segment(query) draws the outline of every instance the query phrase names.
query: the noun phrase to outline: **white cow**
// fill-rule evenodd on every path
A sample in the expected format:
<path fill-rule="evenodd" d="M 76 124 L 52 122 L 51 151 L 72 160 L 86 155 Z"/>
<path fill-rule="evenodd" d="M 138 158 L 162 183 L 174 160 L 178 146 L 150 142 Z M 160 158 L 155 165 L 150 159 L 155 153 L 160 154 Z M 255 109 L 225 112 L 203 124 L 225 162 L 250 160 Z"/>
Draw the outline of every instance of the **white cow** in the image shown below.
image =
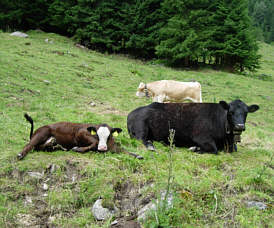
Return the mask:
<path fill-rule="evenodd" d="M 198 102 L 202 103 L 201 88 L 201 86 L 199 82 L 182 82 L 171 80 L 159 80 L 161 81 L 156 81 L 145 84 L 146 83 L 141 82 L 138 87 L 137 90 L 136 96 L 141 97 L 147 96 L 151 96 L 152 97 L 154 102 L 158 102 L 162 103 L 167 102 L 182 102 L 186 100 L 189 100 L 193 102 Z"/>

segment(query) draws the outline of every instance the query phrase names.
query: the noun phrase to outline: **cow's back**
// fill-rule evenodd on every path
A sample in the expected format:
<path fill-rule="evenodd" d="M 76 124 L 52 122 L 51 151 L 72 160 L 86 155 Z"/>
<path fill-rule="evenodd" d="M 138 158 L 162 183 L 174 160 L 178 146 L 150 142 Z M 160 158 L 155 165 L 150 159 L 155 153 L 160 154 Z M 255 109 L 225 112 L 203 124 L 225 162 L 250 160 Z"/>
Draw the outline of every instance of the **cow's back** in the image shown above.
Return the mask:
<path fill-rule="evenodd" d="M 70 149 L 71 148 L 78 145 L 77 138 L 77 134 L 78 134 L 80 130 L 87 131 L 87 128 L 94 125 L 88 124 L 77 123 L 65 122 L 59 122 L 57 123 L 56 123 L 48 125 L 50 127 L 51 133 L 52 136 L 55 137 L 57 144 L 59 144 L 66 148 Z"/>
<path fill-rule="evenodd" d="M 138 108 L 129 114 L 128 123 L 136 128 L 140 126 L 141 120 L 149 130 L 149 140 L 162 141 L 168 144 L 169 130 L 171 129 L 175 130 L 175 146 L 193 146 L 193 136 L 201 134 L 211 134 L 214 132 L 214 137 L 218 139 L 223 137 L 224 131 L 224 124 L 226 112 L 219 104 L 211 103 L 152 103 L 150 105 Z"/>

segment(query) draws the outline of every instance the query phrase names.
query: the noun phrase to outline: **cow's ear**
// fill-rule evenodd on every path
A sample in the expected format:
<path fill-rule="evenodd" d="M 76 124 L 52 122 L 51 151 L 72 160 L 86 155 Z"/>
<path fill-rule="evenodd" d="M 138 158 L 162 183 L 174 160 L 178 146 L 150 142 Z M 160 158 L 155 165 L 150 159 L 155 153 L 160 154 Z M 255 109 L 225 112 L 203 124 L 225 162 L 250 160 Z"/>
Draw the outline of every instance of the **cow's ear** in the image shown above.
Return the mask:
<path fill-rule="evenodd" d="M 229 108 L 229 105 L 224 101 L 220 101 L 219 104 L 226 110 L 230 109 Z"/>
<path fill-rule="evenodd" d="M 95 127 L 91 126 L 92 127 L 88 127 L 87 129 L 91 134 L 92 135 L 96 135 L 96 131 L 97 131 Z"/>
<path fill-rule="evenodd" d="M 111 132 L 114 137 L 117 137 L 120 132 L 122 132 L 122 129 L 120 128 L 113 128 Z"/>
<path fill-rule="evenodd" d="M 257 111 L 259 108 L 259 106 L 257 105 L 250 105 L 252 106 L 248 106 L 248 112 L 252 113 L 253 112 Z"/>

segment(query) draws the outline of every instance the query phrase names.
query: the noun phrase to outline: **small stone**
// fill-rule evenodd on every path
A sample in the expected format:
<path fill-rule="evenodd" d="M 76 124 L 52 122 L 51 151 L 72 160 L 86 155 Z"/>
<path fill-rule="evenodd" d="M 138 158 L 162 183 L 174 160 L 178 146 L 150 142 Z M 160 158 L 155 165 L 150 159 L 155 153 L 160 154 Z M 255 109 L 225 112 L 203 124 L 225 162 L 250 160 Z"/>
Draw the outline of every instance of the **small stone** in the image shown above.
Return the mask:
<path fill-rule="evenodd" d="M 49 187 L 45 182 L 43 185 L 43 190 L 46 191 L 50 188 Z"/>
<path fill-rule="evenodd" d="M 30 196 L 26 196 L 25 203 L 24 201 L 25 206 L 31 204 L 32 204 L 32 198 Z"/>
<path fill-rule="evenodd" d="M 253 207 L 254 207 L 260 210 L 264 210 L 268 207 L 267 206 L 265 203 L 256 201 L 248 201 L 247 203 L 247 207 L 250 207 L 248 208 Z"/>
<path fill-rule="evenodd" d="M 53 40 L 51 40 L 47 38 L 46 37 L 45 42 L 48 43 L 52 44 L 53 42 Z"/>
<path fill-rule="evenodd" d="M 147 216 L 148 212 L 153 211 L 151 210 L 156 210 L 156 204 L 152 202 L 150 202 L 138 211 L 138 216 L 137 220 L 140 221 L 145 220 Z"/>
<path fill-rule="evenodd" d="M 55 172 L 56 170 L 60 168 L 59 166 L 54 164 L 50 164 L 47 168 L 50 172 L 51 174 Z"/>
<path fill-rule="evenodd" d="M 93 107 L 97 105 L 93 102 L 90 102 L 89 105 Z"/>
<path fill-rule="evenodd" d="M 86 47 L 80 44 L 75 44 L 76 47 L 80 48 L 85 49 Z"/>
<path fill-rule="evenodd" d="M 111 226 L 118 224 L 118 222 L 119 221 L 115 220 L 111 223 Z"/>
<path fill-rule="evenodd" d="M 166 193 L 165 189 L 164 191 L 161 191 L 161 202 L 158 201 L 160 200 L 156 200 L 156 203 L 152 202 L 150 202 L 144 206 L 144 207 L 139 210 L 137 214 L 138 214 L 137 220 L 140 221 L 145 220 L 147 216 L 149 213 L 150 212 L 157 209 L 157 203 L 158 205 L 158 206 L 163 207 L 163 203 L 165 198 Z M 167 197 L 167 208 L 171 208 L 173 205 L 173 197 L 172 193 L 169 193 Z"/>
<path fill-rule="evenodd" d="M 43 80 L 43 82 L 47 83 L 45 84 L 50 84 L 51 82 L 47 80 Z"/>
<path fill-rule="evenodd" d="M 72 182 L 74 183 L 77 178 L 77 176 L 78 175 L 74 174 L 72 176 Z"/>
<path fill-rule="evenodd" d="M 10 36 L 15 36 L 25 38 L 29 37 L 28 36 L 27 34 L 17 31 L 12 33 L 11 32 Z"/>
<path fill-rule="evenodd" d="M 92 211 L 92 213 L 96 220 L 100 221 L 105 220 L 109 218 L 114 215 L 114 211 L 110 211 L 108 208 L 104 208 L 102 205 L 102 199 L 98 199 L 94 204 L 91 211 Z"/>
<path fill-rule="evenodd" d="M 49 224 L 50 223 L 54 222 L 55 218 L 54 216 L 50 216 L 48 219 Z"/>
<path fill-rule="evenodd" d="M 35 178 L 40 179 L 45 175 L 43 173 L 35 172 L 28 172 L 28 175 Z"/>

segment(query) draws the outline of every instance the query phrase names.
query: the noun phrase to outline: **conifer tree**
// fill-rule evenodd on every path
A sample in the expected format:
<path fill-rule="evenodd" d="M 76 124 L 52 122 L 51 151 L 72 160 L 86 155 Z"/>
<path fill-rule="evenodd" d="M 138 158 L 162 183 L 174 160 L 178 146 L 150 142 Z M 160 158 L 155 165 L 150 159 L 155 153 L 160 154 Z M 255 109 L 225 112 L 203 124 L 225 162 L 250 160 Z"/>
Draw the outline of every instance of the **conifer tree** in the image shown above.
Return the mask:
<path fill-rule="evenodd" d="M 135 3 L 130 5 L 129 10 L 129 15 L 130 21 L 128 21 L 128 26 L 130 35 L 129 39 L 126 43 L 126 47 L 128 52 L 132 55 L 140 57 L 149 58 L 155 57 L 155 46 L 160 42 L 159 35 L 159 29 L 165 25 L 166 21 L 166 16 L 165 12 L 161 10 L 161 4 L 162 0 L 134 0 Z"/>
<path fill-rule="evenodd" d="M 194 66 L 202 62 L 213 63 L 218 66 L 233 71 L 238 70 L 242 71 L 246 69 L 253 70 L 258 67 L 258 61 L 259 57 L 257 53 L 258 47 L 255 40 L 251 35 L 250 31 L 250 21 L 247 12 L 247 0 L 181 0 L 166 1 L 164 7 L 171 9 L 170 5 L 175 9 L 168 12 L 173 15 L 165 28 L 161 29 L 161 43 L 156 47 L 157 53 L 160 58 L 165 59 L 171 64 L 176 65 Z"/>

